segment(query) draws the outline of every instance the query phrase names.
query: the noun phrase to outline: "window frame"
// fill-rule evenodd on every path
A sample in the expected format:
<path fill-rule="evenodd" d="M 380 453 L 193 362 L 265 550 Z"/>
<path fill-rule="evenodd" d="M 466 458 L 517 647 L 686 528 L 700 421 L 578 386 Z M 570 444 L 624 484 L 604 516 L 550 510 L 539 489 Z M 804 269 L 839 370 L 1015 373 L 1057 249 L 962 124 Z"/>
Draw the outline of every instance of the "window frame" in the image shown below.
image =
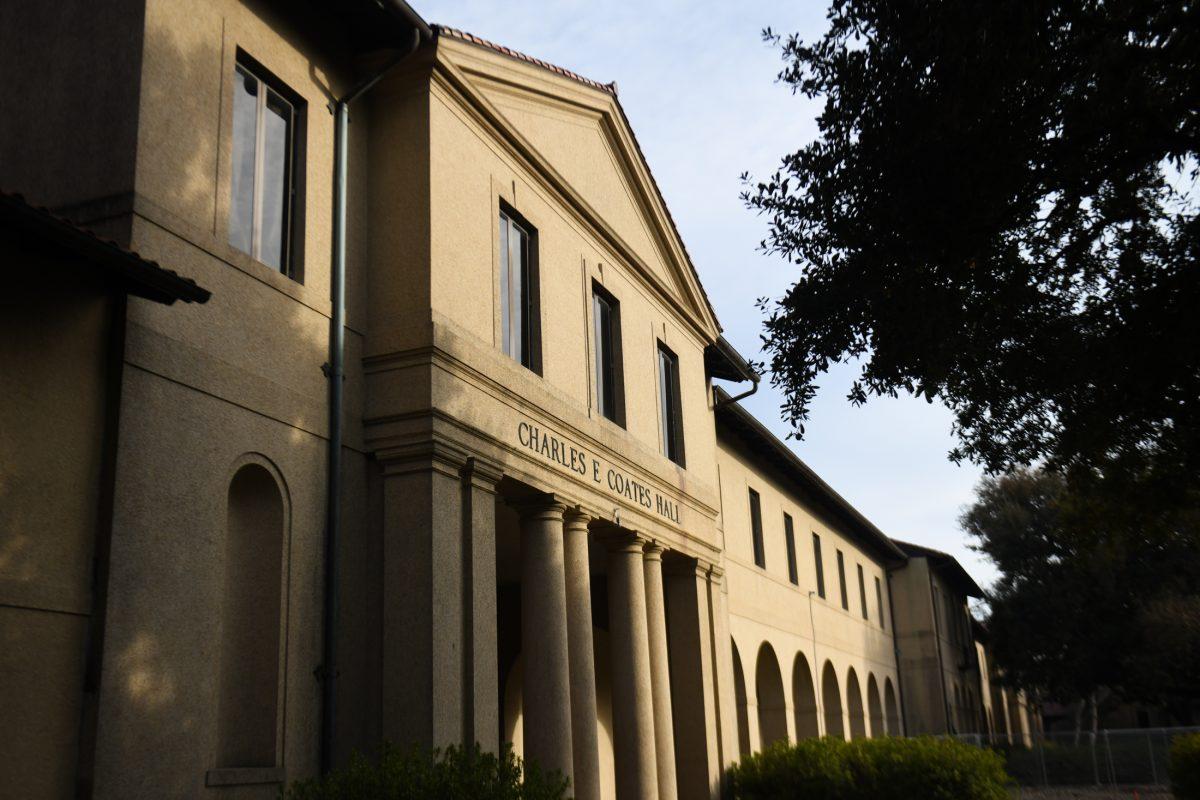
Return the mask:
<path fill-rule="evenodd" d="M 825 580 L 823 565 L 823 556 L 820 536 L 815 530 L 812 534 L 814 562 L 818 596 L 823 600 L 827 599 Z"/>
<path fill-rule="evenodd" d="M 600 415 L 622 427 L 626 426 L 623 369 L 622 337 L 620 311 L 620 303 L 614 295 L 594 280 L 592 284 L 593 346 L 593 370 L 596 383 L 596 407 Z M 609 323 L 607 347 L 603 347 L 601 304 L 607 307 Z M 612 409 L 606 409 L 605 393 L 606 377 L 612 388 Z M 602 363 L 606 356 L 609 364 Z"/>
<path fill-rule="evenodd" d="M 662 428 L 660 445 L 665 456 L 681 467 L 686 467 L 682 414 L 681 387 L 678 355 L 659 339 L 656 347 L 660 415 Z M 663 368 L 667 363 L 671 366 L 669 376 Z"/>
<path fill-rule="evenodd" d="M 799 586 L 797 558 L 794 531 L 794 523 L 790 514 L 785 511 L 783 515 L 784 521 L 784 528 L 789 580 L 793 585 Z"/>
<path fill-rule="evenodd" d="M 845 561 L 842 549 L 836 549 L 836 556 L 839 579 L 839 585 L 842 610 L 849 611 L 849 607 L 848 592 L 845 571 Z"/>
<path fill-rule="evenodd" d="M 501 350 L 516 362 L 538 375 L 542 375 L 539 250 L 538 229 L 508 203 L 501 200 L 497 217 L 496 239 L 499 251 L 501 323 Z M 522 315 L 520 323 L 520 350 L 515 355 L 510 349 L 511 324 L 505 324 L 512 307 L 511 288 L 511 236 L 513 229 L 524 236 L 525 245 L 521 251 L 520 277 L 522 294 L 517 303 Z"/>
<path fill-rule="evenodd" d="M 762 569 L 766 570 L 765 553 L 765 544 L 763 540 L 763 532 L 761 508 L 761 497 L 755 489 L 749 488 L 748 493 L 751 522 L 752 544 L 755 565 Z"/>
<path fill-rule="evenodd" d="M 254 261 L 299 283 L 303 283 L 305 174 L 307 118 L 307 101 L 260 62 L 239 47 L 234 57 L 233 81 L 242 80 L 244 75 L 252 78 L 267 91 L 259 91 L 255 101 L 254 175 L 251 188 L 250 229 L 250 250 L 244 250 L 232 240 L 233 227 L 232 222 L 236 207 L 233 186 L 233 172 L 237 147 L 236 122 L 236 103 L 233 99 L 229 123 L 230 147 L 229 209 L 226 218 L 227 233 L 226 240 L 231 247 Z M 284 178 L 285 186 L 285 199 L 280 239 L 281 255 L 279 267 L 274 266 L 262 259 L 262 214 L 264 191 L 262 180 L 264 156 L 264 121 L 268 100 L 272 93 L 290 109 L 287 134 Z"/>

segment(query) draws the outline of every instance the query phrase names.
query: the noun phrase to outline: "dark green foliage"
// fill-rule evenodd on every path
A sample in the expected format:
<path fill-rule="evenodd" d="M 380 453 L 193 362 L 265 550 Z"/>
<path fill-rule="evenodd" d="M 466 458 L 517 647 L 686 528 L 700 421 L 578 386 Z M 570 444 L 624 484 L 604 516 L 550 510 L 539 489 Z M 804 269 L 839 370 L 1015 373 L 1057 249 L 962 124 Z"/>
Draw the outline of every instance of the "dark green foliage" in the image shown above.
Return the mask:
<path fill-rule="evenodd" d="M 356 753 L 347 767 L 333 772 L 326 778 L 295 782 L 282 796 L 286 800 L 564 800 L 569 783 L 557 773 L 544 774 L 533 765 L 524 765 L 508 748 L 502 756 L 480 752 L 478 745 L 472 749 L 453 747 L 436 751 L 404 750 L 386 744 L 376 762 Z"/>
<path fill-rule="evenodd" d="M 785 412 L 802 432 L 820 375 L 833 363 L 861 359 L 862 371 L 849 396 L 855 402 L 902 392 L 946 403 L 956 416 L 953 458 L 974 460 L 995 474 L 1029 463 L 1148 481 L 1174 507 L 1195 507 L 1200 458 L 1200 223 L 1195 183 L 1200 145 L 1200 5 L 1182 0 L 1047 2 L 972 0 L 832 0 L 827 33 L 816 41 L 764 34 L 783 51 L 781 80 L 798 93 L 824 101 L 817 138 L 784 158 L 779 172 L 757 183 L 748 178 L 744 200 L 770 220 L 764 247 L 798 266 L 797 283 L 767 311 L 764 340 L 774 383 L 786 392 Z"/>
<path fill-rule="evenodd" d="M 988 624 L 994 654 L 1007 679 L 1018 686 L 1035 687 L 1064 700 L 1092 697 L 1102 687 L 1116 693 L 1119 698 L 1165 706 L 1184 725 L 1200 691 L 1195 675 L 1200 674 L 1200 517 L 1196 510 L 1160 509 L 1149 496 L 1134 497 L 1104 481 L 1069 481 L 1056 474 L 1033 470 L 1019 470 L 1000 478 L 985 478 L 978 488 L 976 503 L 962 515 L 961 525 L 1002 574 L 988 596 L 991 611 Z"/>
<path fill-rule="evenodd" d="M 1179 800 L 1200 800 L 1200 733 L 1177 737 L 1172 743 L 1169 766 L 1172 794 Z"/>
<path fill-rule="evenodd" d="M 1006 800 L 1008 780 L 1001 755 L 953 740 L 884 738 L 847 742 L 829 737 L 817 740 L 804 740 L 792 746 L 778 744 L 764 752 L 748 757 L 730 770 L 730 784 L 733 797 L 739 800 L 901 800 Z"/>

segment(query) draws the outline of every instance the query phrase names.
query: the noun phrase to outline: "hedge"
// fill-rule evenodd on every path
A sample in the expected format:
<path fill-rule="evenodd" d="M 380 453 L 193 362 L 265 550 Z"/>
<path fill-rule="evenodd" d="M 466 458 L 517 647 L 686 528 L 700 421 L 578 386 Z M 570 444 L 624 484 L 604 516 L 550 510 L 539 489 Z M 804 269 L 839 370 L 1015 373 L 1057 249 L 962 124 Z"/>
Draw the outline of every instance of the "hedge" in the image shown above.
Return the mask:
<path fill-rule="evenodd" d="M 524 766 L 508 747 L 502 756 L 481 752 L 477 745 L 469 749 L 453 747 L 430 752 L 416 749 L 404 750 L 385 744 L 377 760 L 370 760 L 356 752 L 347 767 L 332 772 L 324 778 L 299 781 L 280 793 L 283 800 L 564 800 L 569 782 L 557 772 L 543 773 L 533 765 Z"/>
<path fill-rule="evenodd" d="M 739 800 L 780 800 L 801 797 L 810 800 L 1006 800 L 1009 796 L 1002 756 L 992 751 L 955 741 L 925 737 L 913 739 L 893 738 L 866 739 L 849 742 L 834 738 L 805 740 L 793 745 L 777 744 L 763 752 L 750 756 L 729 770 L 731 795 Z"/>
<path fill-rule="evenodd" d="M 1177 800 L 1200 800 L 1200 734 L 1189 734 L 1176 737 L 1172 743 L 1169 760 L 1169 770 L 1172 793 Z"/>

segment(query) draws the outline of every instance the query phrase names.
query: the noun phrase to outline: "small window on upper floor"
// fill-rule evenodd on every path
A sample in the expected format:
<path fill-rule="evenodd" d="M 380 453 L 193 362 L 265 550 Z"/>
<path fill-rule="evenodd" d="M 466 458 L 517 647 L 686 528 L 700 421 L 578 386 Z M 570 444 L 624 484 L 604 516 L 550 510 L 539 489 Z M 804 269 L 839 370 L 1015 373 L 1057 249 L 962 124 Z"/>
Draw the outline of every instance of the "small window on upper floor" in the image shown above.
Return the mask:
<path fill-rule="evenodd" d="M 247 57 L 239 54 L 234 75 L 233 102 L 231 196 L 229 219 L 229 240 L 231 245 L 266 265 L 298 280 L 300 275 L 299 186 L 302 174 L 301 153 L 298 131 L 302 128 L 303 103 L 298 96 L 276 81 Z"/>
<path fill-rule="evenodd" d="M 861 615 L 864 620 L 869 619 L 865 586 L 864 570 L 861 564 L 856 564 L 861 611 Z"/>
<path fill-rule="evenodd" d="M 621 350 L 620 306 L 618 301 L 610 294 L 597 284 L 593 284 L 594 349 L 595 373 L 598 409 L 603 416 L 622 426 L 625 424 L 623 382 L 623 368 Z"/>
<path fill-rule="evenodd" d="M 755 564 L 761 568 L 765 568 L 765 555 L 761 511 L 761 502 L 759 494 L 753 489 L 749 489 L 749 505 L 750 509 L 753 555 Z"/>
<path fill-rule="evenodd" d="M 784 512 L 784 523 L 785 539 L 789 580 L 793 585 L 798 585 L 798 574 L 794 530 L 792 517 L 788 514 Z"/>
<path fill-rule="evenodd" d="M 680 466 L 685 466 L 679 371 L 678 357 L 660 341 L 658 347 L 659 390 L 662 437 L 662 453 Z"/>
<path fill-rule="evenodd" d="M 880 577 L 875 577 L 874 580 L 876 601 L 879 618 L 879 624 L 882 629 L 886 629 L 884 608 L 883 603 L 882 585 Z"/>
<path fill-rule="evenodd" d="M 846 579 L 845 571 L 844 556 L 840 548 L 836 553 L 837 567 L 839 580 L 841 603 L 843 609 L 849 611 L 849 604 Z"/>
<path fill-rule="evenodd" d="M 510 209 L 502 205 L 499 218 L 500 284 L 501 323 L 503 352 L 534 372 L 541 374 L 539 281 L 538 274 L 537 231 Z"/>
<path fill-rule="evenodd" d="M 815 571 L 818 595 L 822 599 L 826 598 L 825 582 L 823 568 L 823 561 L 820 536 L 815 531 L 812 535 Z"/>

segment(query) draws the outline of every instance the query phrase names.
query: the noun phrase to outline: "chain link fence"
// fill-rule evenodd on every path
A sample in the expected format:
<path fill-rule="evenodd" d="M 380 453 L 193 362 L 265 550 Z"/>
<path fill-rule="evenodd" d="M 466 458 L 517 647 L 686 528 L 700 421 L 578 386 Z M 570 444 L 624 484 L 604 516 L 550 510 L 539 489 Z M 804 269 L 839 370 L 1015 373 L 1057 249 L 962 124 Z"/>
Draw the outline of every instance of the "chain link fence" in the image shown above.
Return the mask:
<path fill-rule="evenodd" d="M 1029 747 L 1022 743 L 1012 744 L 986 734 L 960 734 L 955 738 L 968 743 L 997 750 L 1005 756 L 1007 772 L 1023 787 L 1104 786 L 1165 786 L 1168 782 L 1168 754 L 1174 737 L 1200 731 L 1200 727 L 1159 728 L 1065 732 L 1031 733 L 1027 738 Z"/>

